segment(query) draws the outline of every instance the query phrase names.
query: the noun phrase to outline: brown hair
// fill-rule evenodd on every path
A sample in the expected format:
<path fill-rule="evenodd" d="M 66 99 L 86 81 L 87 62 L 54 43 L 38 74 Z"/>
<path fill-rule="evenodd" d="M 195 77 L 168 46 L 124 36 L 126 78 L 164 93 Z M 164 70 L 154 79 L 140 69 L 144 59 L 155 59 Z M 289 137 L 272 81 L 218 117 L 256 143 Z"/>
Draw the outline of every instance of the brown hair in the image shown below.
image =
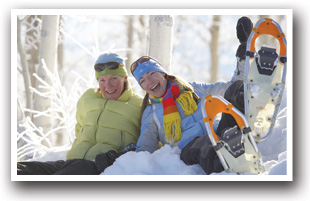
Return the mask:
<path fill-rule="evenodd" d="M 165 77 L 166 79 L 178 84 L 180 88 L 184 91 L 188 91 L 191 92 L 194 99 L 197 105 L 198 103 L 199 97 L 194 91 L 193 87 L 187 82 L 178 77 L 173 75 L 169 75 L 165 74 Z M 145 95 L 142 103 L 141 110 L 142 114 L 147 106 L 151 104 L 149 99 L 149 95 L 147 92 L 146 95 Z"/>

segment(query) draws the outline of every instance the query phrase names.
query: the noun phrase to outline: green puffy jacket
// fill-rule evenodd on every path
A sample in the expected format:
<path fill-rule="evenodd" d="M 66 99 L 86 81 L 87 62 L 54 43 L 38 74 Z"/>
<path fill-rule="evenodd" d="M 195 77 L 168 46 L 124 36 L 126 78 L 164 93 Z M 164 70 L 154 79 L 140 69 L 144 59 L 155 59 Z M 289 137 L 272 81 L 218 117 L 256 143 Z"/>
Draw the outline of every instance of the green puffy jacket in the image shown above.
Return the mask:
<path fill-rule="evenodd" d="M 95 89 L 89 89 L 82 95 L 77 104 L 76 118 L 77 122 L 75 130 L 76 138 L 73 143 L 71 149 L 67 154 L 67 160 L 76 159 L 94 160 L 97 154 L 101 152 L 106 152 L 110 150 L 120 151 L 122 149 L 132 143 L 136 144 L 139 137 L 141 110 L 142 97 L 135 95 L 131 89 L 125 90 L 119 98 L 118 100 L 108 100 L 103 96 L 101 92 L 97 93 L 96 94 Z"/>

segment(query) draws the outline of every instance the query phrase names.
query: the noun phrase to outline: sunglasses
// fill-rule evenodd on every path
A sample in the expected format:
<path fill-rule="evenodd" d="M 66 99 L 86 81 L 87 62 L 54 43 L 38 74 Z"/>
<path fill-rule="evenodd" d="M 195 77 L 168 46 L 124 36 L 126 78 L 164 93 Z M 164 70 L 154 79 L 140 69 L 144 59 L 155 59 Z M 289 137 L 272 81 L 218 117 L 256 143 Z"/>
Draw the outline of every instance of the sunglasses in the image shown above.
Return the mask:
<path fill-rule="evenodd" d="M 123 65 L 116 61 L 110 61 L 112 62 L 103 63 L 99 63 L 94 65 L 94 68 L 96 72 L 100 72 L 104 70 L 106 67 L 111 70 L 113 70 L 118 69 L 120 66 L 124 66 Z"/>
<path fill-rule="evenodd" d="M 141 57 L 132 64 L 130 68 L 131 72 L 133 73 L 136 69 L 138 65 L 139 62 L 140 64 L 146 62 L 150 60 L 152 60 L 158 63 L 159 64 L 160 64 L 157 60 L 151 57 L 147 56 L 142 56 L 144 57 Z"/>

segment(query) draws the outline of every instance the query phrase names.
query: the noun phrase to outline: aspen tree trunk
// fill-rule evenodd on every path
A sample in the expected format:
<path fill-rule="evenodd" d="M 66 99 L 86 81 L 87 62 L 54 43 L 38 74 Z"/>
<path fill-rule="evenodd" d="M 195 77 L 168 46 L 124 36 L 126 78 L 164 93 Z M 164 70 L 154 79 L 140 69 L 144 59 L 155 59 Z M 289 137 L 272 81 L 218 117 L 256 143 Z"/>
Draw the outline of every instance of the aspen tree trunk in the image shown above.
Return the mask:
<path fill-rule="evenodd" d="M 128 41 L 127 43 L 128 47 L 129 48 L 133 48 L 133 43 L 134 27 L 133 29 L 134 16 L 128 16 L 127 21 L 128 19 L 127 24 Z M 130 71 L 130 69 L 129 71 L 130 66 L 133 61 L 132 51 L 128 51 L 127 53 L 126 68 L 129 75 Z"/>
<path fill-rule="evenodd" d="M 28 64 L 30 76 L 31 82 L 31 86 L 34 87 L 36 86 L 36 79 L 32 76 L 36 71 L 36 67 L 38 66 L 39 62 L 39 49 L 40 45 L 41 44 L 37 43 L 35 44 L 37 48 L 33 47 L 32 46 L 30 50 L 29 48 L 26 52 L 30 57 L 28 60 Z M 37 32 L 36 30 L 29 30 L 31 31 L 27 32 L 27 38 L 30 37 L 34 38 L 39 36 L 36 36 Z M 36 18 L 41 19 L 42 19 L 42 16 L 35 16 L 31 15 L 28 19 L 28 23 L 31 23 L 32 20 Z M 38 20 L 36 20 L 36 21 L 33 25 L 33 26 L 38 27 L 40 24 Z M 33 98 L 33 93 L 32 95 L 32 100 Z"/>
<path fill-rule="evenodd" d="M 172 52 L 172 47 L 173 25 L 173 20 L 172 16 L 168 15 L 154 15 L 150 16 L 150 33 L 149 54 L 152 58 L 153 57 L 158 60 L 168 73 L 170 73 L 171 58 Z"/>
<path fill-rule="evenodd" d="M 63 41 L 59 42 L 58 41 L 57 52 L 57 63 L 58 61 L 57 65 L 58 65 L 57 67 L 59 72 L 63 72 L 64 64 L 64 51 L 65 47 L 64 46 Z M 64 23 L 60 23 L 64 20 L 63 16 L 59 16 L 59 31 L 63 25 L 62 24 Z M 66 76 L 61 73 L 59 73 L 62 84 L 63 83 L 65 82 Z M 59 32 L 58 35 L 59 38 L 64 38 L 64 37 L 63 33 Z"/>
<path fill-rule="evenodd" d="M 219 30 L 220 16 L 216 15 L 214 16 L 213 17 L 213 24 L 211 28 L 211 40 L 210 44 L 211 54 L 211 60 L 210 77 L 209 82 L 212 83 L 213 83 L 217 82 L 218 78 L 218 48 L 219 34 Z"/>
<path fill-rule="evenodd" d="M 31 81 L 29 72 L 28 63 L 26 58 L 26 54 L 23 47 L 21 40 L 21 20 L 17 18 L 17 41 L 18 51 L 20 55 L 22 69 L 22 73 L 24 80 L 25 91 L 26 97 L 26 108 L 32 109 L 32 94 L 29 88 L 30 85 L 31 87 Z"/>
<path fill-rule="evenodd" d="M 148 34 L 149 32 L 146 21 L 146 17 L 145 15 L 141 15 L 139 18 L 140 26 L 141 31 L 138 32 L 139 35 L 141 40 L 140 44 L 141 48 L 141 51 L 142 55 L 147 55 L 148 53 L 148 44 L 147 42 L 149 38 Z"/>
<path fill-rule="evenodd" d="M 57 54 L 58 34 L 59 20 L 59 16 L 53 15 L 46 15 L 42 17 L 42 26 L 41 37 L 39 66 L 37 72 L 38 76 L 51 85 L 51 80 L 47 77 L 46 73 L 43 68 L 42 60 L 44 60 L 48 68 L 51 72 L 55 72 L 57 69 Z M 48 110 L 51 105 L 51 101 L 49 98 L 45 97 L 35 94 L 34 99 L 34 109 L 42 112 Z M 41 127 L 46 134 L 51 128 L 51 120 L 49 117 L 41 116 L 37 118 L 34 118 L 34 122 L 37 127 Z M 40 83 L 37 80 L 36 87 L 39 91 L 44 92 L 44 89 L 39 88 Z M 53 136 L 48 136 L 52 143 L 53 145 Z M 46 145 L 45 141 L 41 142 Z"/>

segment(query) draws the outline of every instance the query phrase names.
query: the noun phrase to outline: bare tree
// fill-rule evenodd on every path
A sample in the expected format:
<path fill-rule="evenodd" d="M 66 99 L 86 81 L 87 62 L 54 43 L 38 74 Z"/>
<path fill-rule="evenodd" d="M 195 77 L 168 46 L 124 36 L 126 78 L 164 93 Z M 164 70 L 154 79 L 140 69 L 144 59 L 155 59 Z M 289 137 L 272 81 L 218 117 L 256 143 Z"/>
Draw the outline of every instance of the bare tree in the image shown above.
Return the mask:
<path fill-rule="evenodd" d="M 29 88 L 30 85 L 31 87 L 31 82 L 28 64 L 27 60 L 26 56 L 27 57 L 26 53 L 22 44 L 21 31 L 21 21 L 18 17 L 17 19 L 17 42 L 18 50 L 20 57 L 22 69 L 22 73 L 24 80 L 25 91 L 26 97 L 26 107 L 30 109 L 32 108 L 32 94 Z"/>
<path fill-rule="evenodd" d="M 38 65 L 38 60 L 40 41 L 41 20 L 41 16 L 33 15 L 22 17 L 18 17 L 17 22 L 17 37 L 18 51 L 20 58 L 20 65 L 22 68 L 21 73 L 24 79 L 25 94 L 26 100 L 26 108 L 31 110 L 33 107 L 33 94 L 29 87 L 35 87 L 35 79 L 32 75 L 36 72 L 36 69 Z M 32 113 L 25 111 L 25 115 L 32 118 Z"/>
<path fill-rule="evenodd" d="M 133 48 L 134 36 L 134 16 L 131 15 L 127 17 L 127 27 L 128 39 L 128 43 L 127 41 L 128 48 Z M 129 69 L 131 63 L 133 59 L 132 60 L 133 55 L 132 57 L 132 51 L 127 51 L 127 55 L 126 66 L 128 72 L 130 72 Z"/>
<path fill-rule="evenodd" d="M 61 72 L 63 71 L 64 67 L 64 50 L 65 48 L 63 43 L 64 37 L 64 36 L 62 32 L 59 32 L 58 40 L 57 55 L 57 59 L 58 71 Z M 61 16 L 59 18 L 59 31 L 64 25 L 64 18 L 65 17 Z M 61 79 L 63 83 L 65 82 L 65 78 L 67 78 L 61 73 L 60 72 Z"/>
<path fill-rule="evenodd" d="M 147 39 L 148 28 L 146 22 L 145 24 L 146 18 L 145 20 L 146 16 L 142 15 L 138 16 L 128 16 L 127 19 L 127 38 L 128 38 L 127 42 L 127 46 L 129 50 L 127 51 L 127 55 L 126 66 L 128 71 L 132 62 L 137 58 L 134 57 L 138 57 L 142 55 L 146 55 L 147 53 L 146 49 Z"/>
<path fill-rule="evenodd" d="M 32 76 L 36 71 L 36 69 L 39 63 L 38 59 L 39 57 L 39 52 L 40 42 L 39 44 L 40 36 L 40 29 L 42 16 L 36 16 L 30 15 L 27 20 L 27 24 L 29 24 L 33 27 L 27 32 L 26 36 L 26 40 L 29 41 L 31 41 L 32 44 L 27 46 L 29 46 L 29 47 L 24 49 L 29 57 L 27 60 L 28 61 L 29 73 L 30 73 L 31 85 L 33 87 L 35 87 L 36 83 L 34 77 Z"/>
<path fill-rule="evenodd" d="M 211 57 L 210 80 L 209 82 L 211 83 L 215 83 L 217 81 L 218 77 L 218 59 L 219 33 L 220 17 L 219 15 L 215 15 L 214 17 L 213 15 L 213 22 L 210 32 L 211 30 L 211 39 L 210 43 Z"/>
<path fill-rule="evenodd" d="M 147 42 L 149 38 L 149 33 L 148 20 L 146 19 L 150 19 L 147 17 L 149 16 L 141 15 L 139 17 L 139 26 L 140 24 L 139 30 L 141 31 L 137 31 L 140 43 L 141 50 L 143 55 L 147 54 L 147 50 L 148 44 Z"/>
<path fill-rule="evenodd" d="M 149 55 L 157 59 L 163 66 L 167 71 L 169 74 L 171 66 L 172 46 L 173 24 L 173 20 L 172 16 L 166 15 L 153 15 L 151 16 L 150 17 L 150 38 L 149 51 Z"/>
<path fill-rule="evenodd" d="M 57 65 L 57 54 L 58 36 L 59 20 L 59 16 L 53 15 L 44 15 L 42 18 L 41 42 L 40 50 L 40 54 L 39 58 L 40 58 L 39 66 L 37 71 L 37 75 L 49 84 L 53 83 L 49 79 L 43 67 L 46 63 L 47 68 L 52 72 L 55 72 Z M 51 101 L 48 96 L 48 93 L 43 96 L 35 93 L 34 98 L 34 109 L 41 112 L 45 111 L 49 109 L 51 105 Z M 51 128 L 51 121 L 50 117 L 46 116 L 42 116 L 38 115 L 39 118 L 34 118 L 34 122 L 37 127 L 41 127 L 46 134 Z M 38 81 L 35 88 L 40 90 L 44 95 L 45 89 L 41 87 Z"/>

